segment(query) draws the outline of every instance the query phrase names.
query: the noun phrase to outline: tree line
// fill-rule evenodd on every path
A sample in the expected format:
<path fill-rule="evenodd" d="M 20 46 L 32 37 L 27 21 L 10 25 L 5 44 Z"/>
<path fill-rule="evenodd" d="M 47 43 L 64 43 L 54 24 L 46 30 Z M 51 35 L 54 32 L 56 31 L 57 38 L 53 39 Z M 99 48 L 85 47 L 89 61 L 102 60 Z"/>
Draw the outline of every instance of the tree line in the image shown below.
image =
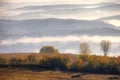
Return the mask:
<path fill-rule="evenodd" d="M 104 52 L 104 56 L 108 56 L 107 55 L 111 47 L 111 42 L 106 40 L 102 40 L 100 43 L 101 50 Z M 92 51 L 91 52 L 90 47 L 88 43 L 84 42 L 83 42 L 81 43 L 80 44 L 80 52 L 84 54 L 88 54 L 89 55 Z"/>
<path fill-rule="evenodd" d="M 57 69 L 65 71 L 69 71 L 84 72 L 96 73 L 113 74 L 119 74 L 120 72 L 120 56 L 118 57 L 99 56 L 93 55 L 81 55 L 83 54 L 79 55 L 65 54 L 49 54 L 43 53 L 39 54 L 35 53 L 37 54 L 33 53 L 35 54 L 24 55 L 26 56 L 22 55 L 21 57 L 21 55 L 8 58 L 4 56 L 0 56 L 0 67 L 5 68 L 5 67 L 7 68 L 11 68 L 26 69 L 30 69 L 39 71 L 40 70 L 53 70 Z"/>
<path fill-rule="evenodd" d="M 111 47 L 111 42 L 106 40 L 102 40 L 100 43 L 101 50 L 104 52 L 104 56 L 108 56 L 107 55 Z M 82 54 L 89 55 L 92 51 L 91 52 L 90 47 L 88 43 L 87 42 L 84 42 L 80 43 L 80 53 Z M 52 46 L 45 46 L 40 49 L 40 53 L 59 53 L 59 51 Z"/>
<path fill-rule="evenodd" d="M 33 54 L 26 55 L 12 56 L 12 55 L 8 57 L 9 56 L 4 55 L 0 55 L 0 67 L 13 68 L 19 68 L 26 69 L 39 70 L 48 69 L 53 70 L 58 69 L 68 71 L 88 72 L 94 73 L 98 73 L 115 74 L 119 74 L 120 72 L 120 56 L 116 57 L 111 57 L 107 56 L 108 50 L 109 50 L 111 46 L 109 41 L 101 41 L 100 45 L 102 50 L 103 50 L 104 54 L 104 56 L 90 55 L 89 55 L 91 51 L 88 44 L 86 43 L 81 43 L 80 46 L 80 52 L 83 53 L 78 55 L 72 54 L 60 54 L 58 50 L 52 46 L 45 46 L 40 49 L 40 54 L 35 53 Z"/>

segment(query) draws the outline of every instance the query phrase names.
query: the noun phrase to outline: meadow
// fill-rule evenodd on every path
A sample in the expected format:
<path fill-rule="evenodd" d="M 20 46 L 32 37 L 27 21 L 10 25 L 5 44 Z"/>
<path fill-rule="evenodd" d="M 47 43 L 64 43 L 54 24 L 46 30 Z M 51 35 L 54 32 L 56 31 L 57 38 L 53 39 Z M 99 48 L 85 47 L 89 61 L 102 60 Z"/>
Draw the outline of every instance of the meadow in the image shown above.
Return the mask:
<path fill-rule="evenodd" d="M 27 70 L 11 69 L 5 69 L 1 68 L 0 71 L 0 80 L 119 80 L 120 78 L 120 76 L 118 75 L 112 75 L 96 74 L 80 73 L 75 72 L 71 72 L 57 71 L 50 70 L 36 71 Z M 113 78 L 115 79 L 110 79 Z"/>

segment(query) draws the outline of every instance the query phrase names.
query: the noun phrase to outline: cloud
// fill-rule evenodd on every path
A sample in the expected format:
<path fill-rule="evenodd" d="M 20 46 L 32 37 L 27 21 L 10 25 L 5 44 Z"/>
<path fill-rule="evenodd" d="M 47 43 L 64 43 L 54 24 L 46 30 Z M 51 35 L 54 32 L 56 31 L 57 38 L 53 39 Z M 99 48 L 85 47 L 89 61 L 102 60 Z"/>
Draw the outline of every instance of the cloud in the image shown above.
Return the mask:
<path fill-rule="evenodd" d="M 98 20 L 103 21 L 106 23 L 111 24 L 117 27 L 120 27 L 120 15 L 113 15 L 115 16 L 111 16 L 98 19 Z"/>
<path fill-rule="evenodd" d="M 58 0 L 60 1 L 56 0 L 23 0 L 25 1 L 21 0 L 5 0 L 1 1 L 4 2 L 17 3 L 45 3 L 43 4 L 47 3 L 51 4 L 49 3 L 54 4 L 64 4 L 62 3 L 71 4 L 71 3 L 74 4 L 92 4 L 104 2 L 114 2 L 119 3 L 119 0 L 86 0 L 88 1 L 82 0 Z"/>
<path fill-rule="evenodd" d="M 82 36 L 68 35 L 70 36 L 56 37 L 52 37 L 48 36 L 44 37 L 24 37 L 17 39 L 9 39 L 1 40 L 0 46 L 1 45 L 11 45 L 20 43 L 23 44 L 36 44 L 46 42 L 58 42 L 63 43 L 78 42 L 82 42 L 86 41 L 89 42 L 93 42 L 97 43 L 101 41 L 102 40 L 108 40 L 112 42 L 113 43 L 120 43 L 120 37 L 118 36 L 85 36 L 87 35 Z"/>
<path fill-rule="evenodd" d="M 1 10 L 1 13 L 4 15 L 1 15 L 1 18 L 5 19 L 9 18 L 7 19 L 15 19 L 19 20 L 24 19 L 35 19 L 52 18 L 57 18 L 68 19 L 69 18 L 73 19 L 90 20 L 94 20 L 106 17 L 118 15 L 120 14 L 120 4 L 110 3 L 101 3 L 97 4 L 57 4 L 49 5 L 51 4 L 47 5 L 27 5 L 21 6 L 19 7 L 20 4 L 17 4 L 16 7 L 12 6 L 8 8 L 12 8 L 5 11 Z M 10 13 L 8 14 L 3 14 L 5 13 Z"/>
<path fill-rule="evenodd" d="M 120 15 L 113 15 L 115 16 L 111 16 L 98 19 L 99 20 L 112 20 L 110 19 L 120 20 Z"/>
<path fill-rule="evenodd" d="M 105 22 L 116 26 L 116 27 L 120 27 L 120 20 L 110 19 L 112 20 L 105 20 Z"/>

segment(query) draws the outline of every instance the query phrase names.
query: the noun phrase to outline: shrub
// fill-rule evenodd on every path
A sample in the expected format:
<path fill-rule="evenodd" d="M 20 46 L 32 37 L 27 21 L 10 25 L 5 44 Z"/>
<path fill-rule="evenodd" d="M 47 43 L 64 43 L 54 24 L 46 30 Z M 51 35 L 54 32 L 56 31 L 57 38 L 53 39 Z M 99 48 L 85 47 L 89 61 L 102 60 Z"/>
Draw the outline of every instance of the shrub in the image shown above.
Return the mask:
<path fill-rule="evenodd" d="M 35 54 L 32 54 L 28 55 L 26 60 L 27 60 L 28 63 L 36 62 L 36 59 Z"/>
<path fill-rule="evenodd" d="M 118 74 L 120 73 L 120 57 L 113 57 L 103 56 L 87 55 L 80 55 L 79 57 L 76 55 L 72 55 L 66 54 L 68 55 L 60 54 L 49 54 L 51 55 L 47 54 L 30 54 L 30 55 L 14 56 L 8 57 L 10 58 L 6 57 L 0 57 L 0 67 L 9 66 L 17 68 L 30 68 L 35 70 L 36 69 L 52 69 L 52 70 L 56 68 L 59 68 L 61 70 L 80 71 L 85 72 L 90 72 L 94 73 L 93 72 L 97 73 Z"/>
<path fill-rule="evenodd" d="M 67 67 L 66 63 L 67 64 L 69 60 L 69 59 L 63 56 L 59 55 L 54 55 L 52 56 L 51 56 L 47 57 L 49 56 L 44 56 L 40 61 L 40 66 L 45 68 L 52 69 L 56 68 L 57 67 L 61 69 L 66 69 Z"/>
<path fill-rule="evenodd" d="M 40 53 L 59 53 L 59 51 L 52 46 L 45 46 L 40 49 Z"/>

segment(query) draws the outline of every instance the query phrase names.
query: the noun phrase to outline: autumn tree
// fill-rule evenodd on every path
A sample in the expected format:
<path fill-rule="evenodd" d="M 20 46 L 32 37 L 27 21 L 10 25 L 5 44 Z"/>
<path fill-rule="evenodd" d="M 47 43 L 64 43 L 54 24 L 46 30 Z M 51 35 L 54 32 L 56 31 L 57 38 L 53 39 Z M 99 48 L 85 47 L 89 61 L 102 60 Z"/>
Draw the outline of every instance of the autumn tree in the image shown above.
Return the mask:
<path fill-rule="evenodd" d="M 84 42 L 83 41 L 80 45 L 80 53 L 85 54 L 87 54 L 91 53 L 90 47 L 88 43 Z"/>
<path fill-rule="evenodd" d="M 108 56 L 107 55 L 111 47 L 111 42 L 106 40 L 102 40 L 100 43 L 101 48 L 104 53 L 104 56 Z"/>
<path fill-rule="evenodd" d="M 40 53 L 59 53 L 59 51 L 52 46 L 45 46 L 40 49 Z"/>
<path fill-rule="evenodd" d="M 9 61 L 9 66 L 12 67 L 19 67 L 21 64 L 22 63 L 24 62 L 16 57 L 12 57 Z"/>
<path fill-rule="evenodd" d="M 36 60 L 35 54 L 31 54 L 27 56 L 27 58 L 28 62 L 35 62 Z"/>
<path fill-rule="evenodd" d="M 6 65 L 6 59 L 1 57 L 0 58 L 0 66 L 5 65 Z"/>

